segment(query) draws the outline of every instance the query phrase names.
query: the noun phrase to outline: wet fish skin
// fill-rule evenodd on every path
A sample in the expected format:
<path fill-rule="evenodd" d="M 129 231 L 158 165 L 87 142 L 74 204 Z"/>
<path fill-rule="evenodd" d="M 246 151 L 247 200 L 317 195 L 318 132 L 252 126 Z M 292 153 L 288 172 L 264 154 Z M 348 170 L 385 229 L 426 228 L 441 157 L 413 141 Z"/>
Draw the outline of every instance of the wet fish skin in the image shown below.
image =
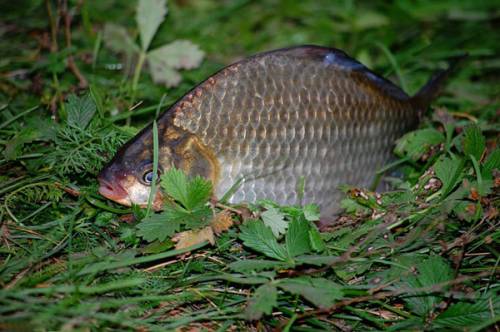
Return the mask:
<path fill-rule="evenodd" d="M 160 116 L 158 123 L 160 146 L 159 158 L 162 172 L 174 166 L 183 170 L 190 175 L 201 175 L 213 181 L 216 197 L 222 197 L 238 180 L 245 179 L 230 199 L 231 202 L 252 201 L 259 199 L 271 199 L 283 204 L 318 203 L 325 214 L 337 211 L 340 195 L 338 187 L 341 183 L 368 187 L 379 168 L 389 161 L 395 140 L 416 126 L 422 113 L 437 93 L 449 71 L 442 72 L 414 97 L 410 97 L 395 85 L 375 74 L 340 50 L 314 46 L 302 46 L 259 54 L 226 67 L 196 87 Z M 145 205 L 151 187 L 143 177 L 152 169 L 152 127 L 147 127 L 122 148 L 100 174 L 101 194 L 122 204 L 135 203 Z M 161 206 L 161 192 L 155 198 L 156 206 Z"/>

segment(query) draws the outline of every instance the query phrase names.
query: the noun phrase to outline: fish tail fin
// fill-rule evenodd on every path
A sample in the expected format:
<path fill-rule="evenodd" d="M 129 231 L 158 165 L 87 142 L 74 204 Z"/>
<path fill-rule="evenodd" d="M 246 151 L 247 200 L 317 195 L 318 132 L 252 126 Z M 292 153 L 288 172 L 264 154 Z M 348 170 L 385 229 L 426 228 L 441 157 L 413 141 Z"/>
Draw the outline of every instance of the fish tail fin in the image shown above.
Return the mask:
<path fill-rule="evenodd" d="M 467 52 L 465 54 L 452 58 L 447 69 L 441 70 L 435 73 L 431 78 L 411 99 L 412 104 L 422 113 L 426 111 L 432 101 L 439 95 L 443 88 L 444 84 L 457 67 L 464 59 L 468 57 Z"/>

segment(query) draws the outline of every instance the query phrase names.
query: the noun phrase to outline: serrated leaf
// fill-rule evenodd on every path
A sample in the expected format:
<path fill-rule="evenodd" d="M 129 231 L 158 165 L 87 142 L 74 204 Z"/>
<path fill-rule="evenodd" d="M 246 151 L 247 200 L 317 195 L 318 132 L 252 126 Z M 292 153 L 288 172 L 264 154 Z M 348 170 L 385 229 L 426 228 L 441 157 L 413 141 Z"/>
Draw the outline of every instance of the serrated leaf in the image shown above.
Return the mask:
<path fill-rule="evenodd" d="M 212 186 L 211 182 L 197 175 L 195 178 L 188 181 L 187 193 L 186 202 L 186 208 L 193 209 L 202 205 L 206 204 L 210 197 L 212 192 Z"/>
<path fill-rule="evenodd" d="M 309 221 L 318 221 L 320 218 L 320 210 L 318 206 L 314 204 L 308 204 L 303 207 L 303 211 L 305 219 Z"/>
<path fill-rule="evenodd" d="M 464 153 L 466 156 L 473 155 L 477 161 L 479 161 L 484 151 L 486 146 L 485 142 L 485 138 L 481 132 L 481 131 L 477 125 L 469 125 L 464 129 L 463 148 Z"/>
<path fill-rule="evenodd" d="M 198 67 L 203 59 L 204 53 L 197 45 L 188 40 L 177 40 L 173 42 L 155 49 L 148 53 L 148 57 L 152 58 L 156 58 L 162 62 L 165 66 L 176 69 L 192 69 Z"/>
<path fill-rule="evenodd" d="M 200 50 L 198 46 L 188 41 L 183 40 L 179 40 L 161 47 L 152 51 L 147 54 L 147 59 L 151 75 L 155 83 L 164 84 L 168 87 L 172 87 L 177 85 L 180 83 L 181 77 L 176 69 L 190 69 L 198 67 L 204 55 L 204 52 Z"/>
<path fill-rule="evenodd" d="M 237 272 L 244 273 L 254 271 L 260 271 L 270 269 L 284 268 L 286 265 L 278 261 L 264 260 L 252 259 L 254 260 L 242 260 L 233 262 L 228 265 L 230 269 Z"/>
<path fill-rule="evenodd" d="M 209 206 L 201 206 L 191 210 L 187 210 L 179 206 L 171 206 L 167 205 L 165 209 L 164 213 L 169 220 L 175 221 L 179 223 L 185 224 L 189 228 L 199 228 L 200 226 L 204 226 L 207 220 L 212 214 L 212 212 Z"/>
<path fill-rule="evenodd" d="M 96 106 L 90 95 L 88 94 L 82 97 L 78 97 L 72 94 L 68 96 L 66 108 L 68 115 L 67 121 L 68 125 L 77 127 L 81 129 L 85 129 L 88 125 L 92 119 L 96 111 Z"/>
<path fill-rule="evenodd" d="M 239 236 L 241 240 L 243 240 L 244 245 L 257 251 L 269 257 L 283 261 L 287 260 L 288 257 L 286 251 L 283 246 L 278 243 L 270 228 L 265 225 L 262 221 L 258 220 L 248 221 L 240 227 L 241 231 Z"/>
<path fill-rule="evenodd" d="M 179 202 L 185 207 L 186 207 L 188 200 L 188 181 L 186 176 L 184 172 L 180 170 L 175 168 L 170 168 L 166 173 L 161 176 L 161 186 L 165 193 L 172 197 L 174 199 Z"/>
<path fill-rule="evenodd" d="M 436 317 L 433 322 L 433 325 L 437 327 L 450 328 L 455 329 L 453 328 L 460 327 L 463 331 L 467 327 L 479 326 L 480 325 L 489 319 L 492 319 L 496 315 L 500 315 L 500 296 L 493 294 L 486 294 L 488 295 L 478 299 L 474 302 L 460 302 L 452 305 L 445 311 Z"/>
<path fill-rule="evenodd" d="M 449 194 L 462 179 L 462 174 L 464 163 L 462 159 L 452 159 L 447 157 L 443 157 L 436 162 L 434 166 L 435 173 L 438 178 L 442 183 L 441 196 L 443 199 Z"/>
<path fill-rule="evenodd" d="M 403 287 L 408 287 L 411 289 L 417 289 L 429 287 L 449 281 L 453 279 L 453 271 L 447 262 L 441 256 L 432 256 L 424 261 L 416 265 L 417 275 L 405 275 L 402 279 Z M 440 296 L 425 296 L 421 294 L 417 294 L 417 295 L 404 298 L 411 310 L 421 316 L 425 316 L 431 312 L 440 301 Z M 447 289 L 449 287 L 443 287 L 443 289 Z"/>
<path fill-rule="evenodd" d="M 271 314 L 273 309 L 277 304 L 277 290 L 275 286 L 270 284 L 264 284 L 257 288 L 253 295 L 248 302 L 248 304 L 245 310 L 245 319 L 251 321 L 260 319 L 264 314 Z"/>
<path fill-rule="evenodd" d="M 161 176 L 161 186 L 165 193 L 181 204 L 188 211 L 200 208 L 207 203 L 212 191 L 212 186 L 210 181 L 198 176 L 193 179 L 188 179 L 185 173 L 181 170 L 175 168 L 171 168 L 166 173 Z"/>
<path fill-rule="evenodd" d="M 171 237 L 175 232 L 179 231 L 180 227 L 180 222 L 173 220 L 169 217 L 168 213 L 164 212 L 157 214 L 153 214 L 148 217 L 144 219 L 136 226 L 138 229 L 138 235 L 145 239 L 146 241 L 151 242 L 156 240 L 163 241 L 168 237 Z"/>
<path fill-rule="evenodd" d="M 343 292 L 341 286 L 329 280 L 322 278 L 300 277 L 301 278 L 288 279 L 284 279 L 279 282 L 278 286 L 284 290 L 291 293 L 300 295 L 319 308 L 327 308 L 332 306 L 335 302 L 343 297 Z"/>
<path fill-rule="evenodd" d="M 497 148 L 491 152 L 487 157 L 484 162 L 482 166 L 482 172 L 485 176 L 486 177 L 491 177 L 491 174 L 494 169 L 500 170 L 500 149 L 498 148 Z"/>
<path fill-rule="evenodd" d="M 185 231 L 177 234 L 172 240 L 176 243 L 175 247 L 177 250 L 189 247 L 207 241 L 213 245 L 215 241 L 214 235 L 211 227 L 206 227 L 199 230 L 195 230 Z"/>
<path fill-rule="evenodd" d="M 302 222 L 298 219 L 294 219 L 290 224 L 285 238 L 286 246 L 288 253 L 289 257 L 293 257 L 304 254 L 311 251 L 311 247 L 309 243 L 309 224 L 306 222 Z"/>
<path fill-rule="evenodd" d="M 166 0 L 139 0 L 137 6 L 136 15 L 136 19 L 141 39 L 142 50 L 147 51 L 154 36 L 159 27 L 164 20 L 165 16 L 167 12 Z"/>
<path fill-rule="evenodd" d="M 288 223 L 285 221 L 284 216 L 277 208 L 270 207 L 260 215 L 265 225 L 269 227 L 276 238 L 285 233 L 288 227 Z"/>
<path fill-rule="evenodd" d="M 443 134 L 437 130 L 432 128 L 428 128 L 426 129 L 416 130 L 405 135 L 397 141 L 397 144 L 394 152 L 400 156 L 407 156 L 415 161 L 419 159 L 433 146 L 444 142 L 445 138 Z"/>
<path fill-rule="evenodd" d="M 326 246 L 322 238 L 320 233 L 316 227 L 312 226 L 311 226 L 308 232 L 309 240 L 312 250 L 316 252 L 321 252 L 325 250 Z"/>
<path fill-rule="evenodd" d="M 119 53 L 131 54 L 132 53 L 138 53 L 139 49 L 124 27 L 110 23 L 106 23 L 104 27 L 103 34 L 103 40 L 106 46 L 113 51 Z"/>
<path fill-rule="evenodd" d="M 160 84 L 164 84 L 168 88 L 177 86 L 181 81 L 182 77 L 177 71 L 170 67 L 164 65 L 161 60 L 156 58 L 152 58 L 148 56 L 147 61 L 148 59 L 149 70 L 152 78 L 155 83 Z"/>

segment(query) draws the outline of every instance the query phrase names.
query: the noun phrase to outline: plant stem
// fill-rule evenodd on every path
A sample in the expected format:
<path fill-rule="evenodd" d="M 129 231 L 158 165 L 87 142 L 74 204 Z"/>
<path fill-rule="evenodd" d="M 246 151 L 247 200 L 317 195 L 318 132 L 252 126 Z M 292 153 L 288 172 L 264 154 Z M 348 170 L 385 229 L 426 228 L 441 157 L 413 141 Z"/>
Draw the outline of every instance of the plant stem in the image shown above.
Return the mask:
<path fill-rule="evenodd" d="M 137 89 L 138 83 L 142 70 L 143 65 L 146 58 L 146 53 L 143 51 L 141 51 L 135 67 L 132 84 L 132 103 L 134 103 Z"/>

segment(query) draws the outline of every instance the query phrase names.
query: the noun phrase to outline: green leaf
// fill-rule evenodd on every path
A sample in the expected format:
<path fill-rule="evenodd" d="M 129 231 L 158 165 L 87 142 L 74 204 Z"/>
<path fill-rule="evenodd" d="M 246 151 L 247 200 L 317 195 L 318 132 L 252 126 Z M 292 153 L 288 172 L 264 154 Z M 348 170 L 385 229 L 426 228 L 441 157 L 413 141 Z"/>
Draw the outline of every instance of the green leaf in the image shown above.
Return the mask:
<path fill-rule="evenodd" d="M 113 51 L 117 53 L 126 53 L 124 54 L 138 53 L 139 49 L 130 36 L 125 28 L 121 26 L 110 23 L 106 23 L 104 27 L 103 34 L 103 39 L 106 46 Z"/>
<path fill-rule="evenodd" d="M 312 249 L 316 252 L 321 252 L 325 250 L 326 246 L 322 238 L 320 233 L 316 227 L 315 226 L 311 226 L 308 231 L 309 241 Z"/>
<path fill-rule="evenodd" d="M 472 327 L 480 325 L 486 321 L 500 314 L 500 296 L 491 293 L 478 299 L 474 302 L 460 302 L 450 306 L 446 311 L 437 316 L 433 322 L 433 326 L 454 329 L 459 326 L 461 330 L 465 330 L 466 327 Z"/>
<path fill-rule="evenodd" d="M 270 269 L 285 268 L 287 265 L 280 262 L 269 260 L 263 260 L 253 259 L 251 260 L 241 260 L 230 263 L 228 266 L 231 270 L 238 272 L 244 273 L 254 271 L 260 271 Z"/>
<path fill-rule="evenodd" d="M 90 95 L 88 94 L 82 97 L 77 97 L 76 95 L 70 94 L 67 99 L 66 108 L 68 115 L 67 121 L 68 125 L 77 127 L 81 129 L 85 129 L 93 117 L 96 111 L 96 106 Z"/>
<path fill-rule="evenodd" d="M 464 161 L 461 159 L 453 159 L 446 157 L 441 158 L 435 163 L 434 168 L 436 175 L 442 183 L 442 190 L 441 197 L 444 198 L 449 194 L 462 179 L 463 175 L 462 173 L 464 166 Z"/>
<path fill-rule="evenodd" d="M 477 125 L 469 125 L 464 129 L 463 150 L 465 155 L 467 156 L 471 155 L 475 157 L 479 161 L 486 147 L 485 138 L 482 134 L 481 131 Z"/>
<path fill-rule="evenodd" d="M 187 207 L 189 198 L 188 197 L 188 181 L 185 173 L 181 170 L 174 168 L 170 168 L 166 173 L 161 176 L 161 186 L 165 193 L 172 197 L 174 199 L 179 202 L 185 207 Z"/>
<path fill-rule="evenodd" d="M 290 224 L 285 238 L 286 246 L 288 253 L 289 257 L 294 257 L 311 251 L 311 247 L 309 243 L 309 223 L 301 221 L 295 218 Z"/>
<path fill-rule="evenodd" d="M 277 306 L 277 289 L 274 285 L 268 284 L 264 284 L 257 288 L 255 292 L 248 302 L 248 304 L 245 310 L 245 316 L 246 320 L 257 320 L 261 318 L 264 314 L 271 314 L 273 307 Z"/>
<path fill-rule="evenodd" d="M 275 237 L 278 237 L 286 232 L 286 230 L 288 227 L 288 223 L 285 221 L 284 216 L 277 208 L 269 207 L 266 211 L 261 214 L 261 218 L 266 226 L 270 227 Z"/>
<path fill-rule="evenodd" d="M 211 182 L 199 176 L 197 176 L 188 182 L 187 195 L 187 204 L 186 208 L 193 209 L 202 205 L 206 204 L 210 197 L 212 192 L 212 186 Z"/>
<path fill-rule="evenodd" d="M 288 292 L 300 295 L 319 308 L 327 308 L 332 306 L 335 302 L 343 297 L 343 292 L 341 286 L 329 280 L 322 278 L 300 277 L 298 278 L 281 280 L 278 284 L 278 287 Z"/>
<path fill-rule="evenodd" d="M 184 224 L 189 228 L 199 228 L 205 226 L 207 221 L 208 217 L 212 216 L 212 211 L 209 206 L 200 206 L 191 210 L 187 210 L 179 206 L 170 206 L 166 205 L 164 213 L 169 221 L 173 221 Z"/>
<path fill-rule="evenodd" d="M 166 0 L 139 0 L 137 6 L 136 15 L 136 19 L 141 39 L 142 51 L 147 51 L 154 36 L 157 30 L 163 21 L 167 12 Z"/>
<path fill-rule="evenodd" d="M 239 238 L 244 241 L 244 245 L 257 251 L 269 257 L 283 261 L 288 259 L 287 253 L 282 245 L 278 244 L 278 243 L 270 228 L 265 225 L 262 221 L 258 220 L 248 221 L 240 227 L 241 231 Z"/>
<path fill-rule="evenodd" d="M 320 218 L 320 211 L 318 206 L 314 204 L 308 204 L 303 207 L 303 211 L 305 219 L 309 221 L 318 221 Z"/>
<path fill-rule="evenodd" d="M 157 214 L 153 214 L 148 217 L 144 219 L 136 226 L 138 229 L 138 235 L 145 239 L 146 241 L 151 242 L 156 240 L 163 241 L 168 237 L 171 237 L 175 232 L 179 231 L 180 227 L 180 222 L 177 220 L 171 218 L 171 217 L 166 210 L 165 212 Z"/>
<path fill-rule="evenodd" d="M 165 174 L 161 176 L 161 185 L 165 192 L 174 199 L 179 202 L 188 210 L 192 210 L 200 207 L 208 201 L 212 192 L 212 186 L 211 182 L 199 176 L 189 180 L 183 171 L 175 168 L 170 168 Z"/>
<path fill-rule="evenodd" d="M 410 274 L 403 277 L 402 280 L 403 287 L 408 287 L 411 289 L 416 289 L 429 287 L 449 281 L 453 279 L 453 271 L 447 262 L 441 256 L 432 256 L 427 259 L 416 266 L 417 275 Z M 427 316 L 437 305 L 440 302 L 441 298 L 437 296 L 427 296 L 420 294 L 403 298 L 412 311 L 421 316 Z M 450 287 L 443 287 L 444 291 Z"/>
<path fill-rule="evenodd" d="M 500 170 L 500 149 L 498 148 L 497 148 L 491 152 L 485 160 L 482 166 L 482 172 L 485 176 L 486 177 L 491 178 L 492 174 L 491 174 L 494 169 Z"/>
<path fill-rule="evenodd" d="M 152 78 L 155 83 L 163 84 L 167 87 L 177 86 L 181 82 L 181 77 L 177 70 L 178 69 L 192 69 L 199 66 L 204 56 L 204 52 L 196 45 L 189 41 L 185 40 L 179 40 L 163 46 L 152 51 L 147 54 L 147 59 Z"/>
<path fill-rule="evenodd" d="M 417 160 L 421 158 L 432 146 L 437 145 L 444 142 L 445 138 L 443 134 L 437 130 L 432 128 L 428 128 L 426 129 L 416 130 L 405 135 L 397 141 L 397 144 L 395 149 L 395 153 L 400 156 L 407 156 L 413 160 Z"/>

